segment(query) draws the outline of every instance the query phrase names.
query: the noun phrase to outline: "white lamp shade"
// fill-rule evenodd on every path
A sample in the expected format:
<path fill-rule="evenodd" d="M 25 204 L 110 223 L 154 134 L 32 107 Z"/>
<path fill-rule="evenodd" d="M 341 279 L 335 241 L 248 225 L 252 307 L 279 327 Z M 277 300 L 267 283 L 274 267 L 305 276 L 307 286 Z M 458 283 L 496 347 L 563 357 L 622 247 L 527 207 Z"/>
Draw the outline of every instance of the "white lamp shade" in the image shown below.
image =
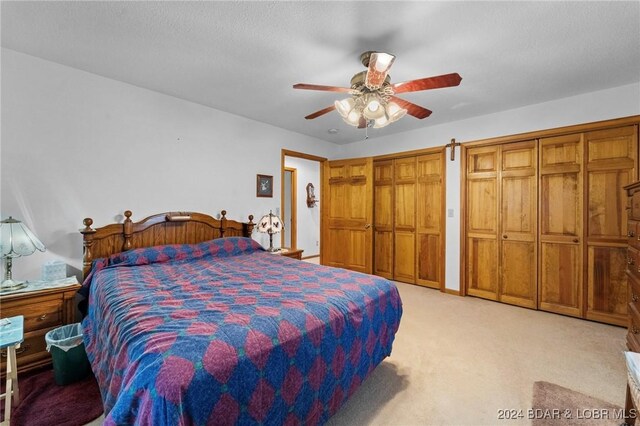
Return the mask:
<path fill-rule="evenodd" d="M 45 251 L 44 245 L 29 229 L 24 223 L 10 217 L 0 222 L 0 253 L 2 257 L 15 257 L 31 255 L 37 250 L 41 251 Z"/>
<path fill-rule="evenodd" d="M 263 216 L 258 223 L 257 228 L 258 232 L 272 234 L 281 232 L 284 226 L 280 218 L 276 215 L 271 212 Z"/>

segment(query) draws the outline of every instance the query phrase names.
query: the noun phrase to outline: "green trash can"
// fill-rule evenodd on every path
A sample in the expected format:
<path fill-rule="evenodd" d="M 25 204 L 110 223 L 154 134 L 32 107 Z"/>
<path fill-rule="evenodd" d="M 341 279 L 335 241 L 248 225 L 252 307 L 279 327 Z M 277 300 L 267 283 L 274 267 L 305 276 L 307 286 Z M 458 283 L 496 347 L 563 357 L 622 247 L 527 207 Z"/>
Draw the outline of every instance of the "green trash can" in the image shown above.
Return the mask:
<path fill-rule="evenodd" d="M 56 384 L 62 386 L 70 384 L 80 380 L 88 376 L 91 370 L 84 345 L 82 331 L 80 323 L 76 323 L 56 328 L 46 333 L 45 338 L 47 349 L 52 355 L 54 374 Z"/>

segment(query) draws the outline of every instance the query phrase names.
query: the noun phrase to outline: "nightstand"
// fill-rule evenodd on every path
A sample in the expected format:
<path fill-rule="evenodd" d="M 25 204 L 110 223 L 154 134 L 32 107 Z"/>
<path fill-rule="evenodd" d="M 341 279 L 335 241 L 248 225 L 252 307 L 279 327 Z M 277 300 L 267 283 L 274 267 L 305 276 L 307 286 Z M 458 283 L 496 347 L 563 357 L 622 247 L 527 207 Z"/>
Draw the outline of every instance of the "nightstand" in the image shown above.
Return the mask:
<path fill-rule="evenodd" d="M 285 248 L 283 247 L 279 252 L 281 256 L 284 256 L 301 260 L 303 251 L 302 249 L 295 249 Z"/>
<path fill-rule="evenodd" d="M 59 287 L 49 288 L 4 295 L 0 295 L 0 308 L 3 317 L 24 316 L 24 339 L 20 348 L 16 350 L 18 369 L 19 374 L 51 363 L 51 355 L 46 351 L 45 334 L 52 329 L 64 325 L 76 322 L 75 307 L 74 301 L 76 292 L 80 287 L 78 283 Z M 6 367 L 6 356 L 4 352 L 0 361 L 0 375 L 4 378 Z"/>

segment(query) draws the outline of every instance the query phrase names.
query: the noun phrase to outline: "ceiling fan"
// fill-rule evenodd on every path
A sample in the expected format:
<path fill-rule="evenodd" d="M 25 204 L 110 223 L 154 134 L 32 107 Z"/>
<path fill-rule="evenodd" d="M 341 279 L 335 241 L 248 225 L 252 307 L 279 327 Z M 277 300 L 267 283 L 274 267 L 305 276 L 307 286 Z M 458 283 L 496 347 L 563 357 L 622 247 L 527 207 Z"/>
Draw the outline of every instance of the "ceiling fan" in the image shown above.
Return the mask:
<path fill-rule="evenodd" d="M 314 90 L 349 93 L 352 97 L 337 101 L 333 105 L 306 116 L 305 119 L 314 119 L 336 109 L 347 124 L 361 128 L 371 127 L 380 128 L 398 120 L 406 114 L 422 119 L 428 117 L 432 111 L 397 97 L 396 94 L 448 87 L 459 85 L 462 79 L 459 74 L 454 73 L 391 84 L 388 72 L 395 59 L 394 55 L 382 52 L 368 51 L 361 54 L 360 59 L 363 65 L 368 69 L 353 75 L 350 88 L 299 83 L 294 85 L 294 89 Z"/>

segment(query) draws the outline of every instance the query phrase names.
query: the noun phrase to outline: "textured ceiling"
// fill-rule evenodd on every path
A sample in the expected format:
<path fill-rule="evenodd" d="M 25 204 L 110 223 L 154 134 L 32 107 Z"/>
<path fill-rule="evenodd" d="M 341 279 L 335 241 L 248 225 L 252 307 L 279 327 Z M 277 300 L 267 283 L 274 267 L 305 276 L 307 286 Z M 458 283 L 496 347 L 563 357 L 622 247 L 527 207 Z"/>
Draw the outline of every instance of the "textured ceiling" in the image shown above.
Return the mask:
<path fill-rule="evenodd" d="M 363 139 L 363 132 L 344 124 L 336 111 L 309 122 L 303 116 L 328 106 L 345 95 L 334 93 L 292 90 L 294 82 L 347 86 L 352 75 L 364 69 L 357 58 L 365 50 L 387 51 L 397 56 L 391 72 L 392 83 L 457 71 L 464 79 L 459 87 L 405 94 L 404 98 L 434 111 L 432 116 L 421 121 L 408 116 L 384 129 L 369 130 L 371 138 L 640 81 L 640 2 L 197 2 L 1 2 L 1 42 L 4 47 L 229 112 L 336 143 L 347 143 Z M 327 133 L 330 128 L 340 129 L 336 135 Z"/>

